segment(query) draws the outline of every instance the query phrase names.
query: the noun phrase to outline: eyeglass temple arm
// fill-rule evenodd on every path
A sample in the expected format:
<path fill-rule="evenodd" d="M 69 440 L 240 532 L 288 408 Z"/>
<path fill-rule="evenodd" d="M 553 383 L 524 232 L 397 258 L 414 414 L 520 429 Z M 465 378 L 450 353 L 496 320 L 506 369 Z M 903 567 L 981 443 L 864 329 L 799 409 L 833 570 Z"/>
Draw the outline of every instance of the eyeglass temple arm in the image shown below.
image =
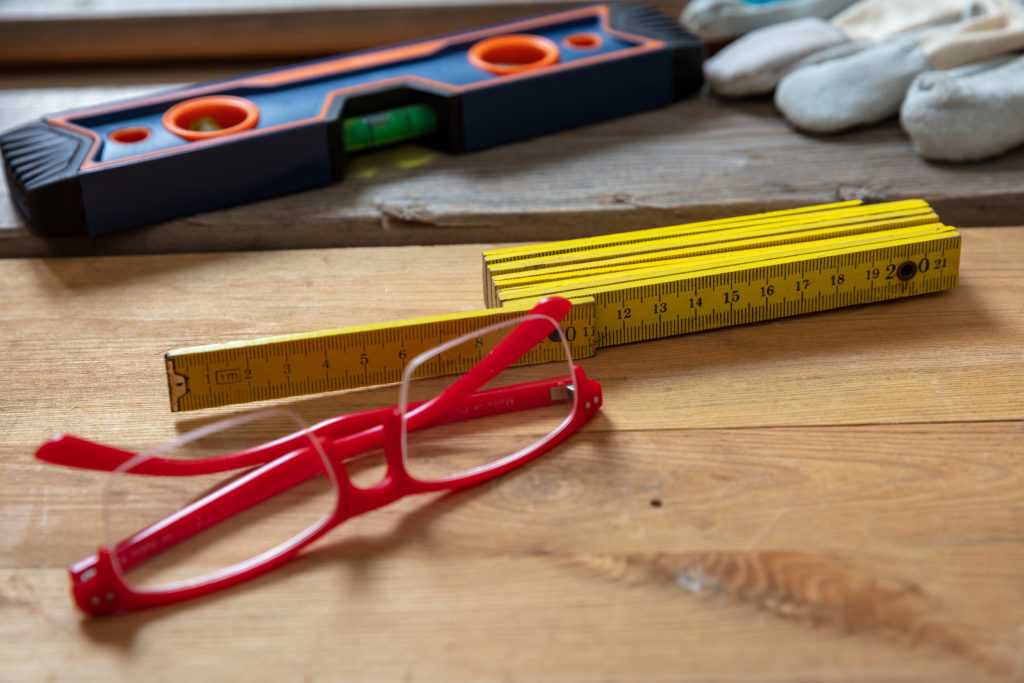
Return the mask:
<path fill-rule="evenodd" d="M 194 460 L 152 457 L 131 468 L 131 474 L 163 476 L 194 476 L 226 472 L 263 464 L 303 446 L 306 439 L 303 432 L 239 452 Z M 571 385 L 571 377 L 549 379 L 471 394 L 461 405 L 456 406 L 428 424 L 420 424 L 417 428 L 539 407 L 561 398 L 549 395 L 556 387 Z M 59 465 L 101 471 L 112 472 L 137 457 L 137 453 L 98 443 L 70 435 L 59 435 L 44 443 L 34 454 L 39 460 Z M 308 430 L 322 438 L 337 440 L 379 424 L 395 408 L 387 407 L 329 419 Z M 417 402 L 409 406 L 413 409 L 425 402 Z M 491 400 L 501 397 L 500 403 Z"/>
<path fill-rule="evenodd" d="M 219 473 L 264 464 L 308 444 L 306 432 L 299 432 L 288 436 L 238 452 L 192 460 L 158 457 L 149 458 L 132 467 L 131 474 L 166 476 L 192 476 Z M 52 438 L 37 449 L 35 458 L 55 464 L 84 469 L 113 472 L 139 454 L 69 435 L 59 435 Z M 333 418 L 312 429 L 321 436 L 334 439 L 359 432 L 379 424 L 393 408 L 381 408 Z M 330 428 L 328 433 L 319 433 L 321 425 Z"/>
<path fill-rule="evenodd" d="M 534 402 L 523 403 L 525 388 L 518 393 L 511 387 L 472 393 L 513 363 L 551 332 L 551 324 L 543 320 L 531 320 L 523 323 L 477 365 L 440 396 L 430 400 L 409 404 L 408 411 L 417 410 L 409 425 L 409 429 L 418 429 L 433 424 L 484 416 L 495 412 L 480 412 L 487 406 L 483 399 L 499 393 L 512 402 L 497 412 L 510 412 L 546 404 Z M 238 452 L 194 460 L 152 457 L 131 468 L 131 474 L 167 476 L 191 476 L 224 472 L 266 463 L 303 445 L 305 433 L 300 433 Z M 97 443 L 69 435 L 57 435 L 42 445 L 35 454 L 36 458 L 54 464 L 101 471 L 114 471 L 135 457 L 136 453 Z M 335 439 L 362 431 L 380 423 L 393 408 L 381 408 L 329 419 L 313 427 L 310 431 L 324 438 Z M 530 313 L 539 313 L 557 320 L 564 316 L 572 305 L 567 300 L 553 297 L 541 301 Z M 418 412 L 426 404 L 431 404 L 429 410 Z"/>

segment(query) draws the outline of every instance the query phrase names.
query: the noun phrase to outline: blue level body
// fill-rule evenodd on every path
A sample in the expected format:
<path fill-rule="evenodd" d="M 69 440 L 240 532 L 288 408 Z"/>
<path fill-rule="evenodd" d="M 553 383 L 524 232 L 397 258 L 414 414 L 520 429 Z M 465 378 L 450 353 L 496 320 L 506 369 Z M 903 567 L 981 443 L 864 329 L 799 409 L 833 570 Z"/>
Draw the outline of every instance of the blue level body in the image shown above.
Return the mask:
<path fill-rule="evenodd" d="M 382 141 L 409 138 L 450 153 L 469 152 L 661 106 L 692 94 L 702 84 L 703 45 L 669 18 L 641 5 L 600 4 L 369 51 L 353 53 L 119 102 L 50 115 L 0 136 L 0 148 L 13 199 L 32 231 L 45 236 L 98 235 L 329 184 L 342 178 L 354 142 L 345 135 L 353 121 L 366 136 L 391 115 L 390 129 Z"/>

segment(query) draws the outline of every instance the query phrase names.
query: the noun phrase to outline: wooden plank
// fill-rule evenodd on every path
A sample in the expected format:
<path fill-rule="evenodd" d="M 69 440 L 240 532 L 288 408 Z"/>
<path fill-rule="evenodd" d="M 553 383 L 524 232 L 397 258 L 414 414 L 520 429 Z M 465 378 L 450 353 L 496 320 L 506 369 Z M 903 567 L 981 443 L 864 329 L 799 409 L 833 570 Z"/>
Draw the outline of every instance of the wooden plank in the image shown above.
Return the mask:
<path fill-rule="evenodd" d="M 584 362 L 606 393 L 602 415 L 549 455 L 492 483 L 454 495 L 409 499 L 346 524 L 300 559 L 270 576 L 203 601 L 124 617 L 82 621 L 69 602 L 64 565 L 94 551 L 102 535 L 98 505 L 102 476 L 36 463 L 33 447 L 58 430 L 127 446 L 162 439 L 235 409 L 184 416 L 168 413 L 160 356 L 169 347 L 476 308 L 481 300 L 478 245 L 0 261 L 0 277 L 13 294 L 0 310 L 1 430 L 0 636 L 6 644 L 3 677 L 18 680 L 210 679 L 224 677 L 381 680 L 615 680 L 1018 681 L 1023 676 L 1024 474 L 1019 458 L 1024 415 L 1024 278 L 1016 261 L 1024 246 L 1024 227 L 966 230 L 960 287 L 953 292 L 609 349 Z M 392 400 L 380 389 L 281 402 L 311 420 Z"/>
<path fill-rule="evenodd" d="M 22 490 L 8 495 L 7 528 L 21 533 L 9 547 L 19 562 L 0 571 L 5 601 L 0 631 L 9 647 L 4 669 L 19 680 L 74 677 L 78 680 L 134 679 L 154 669 L 171 678 L 203 679 L 228 670 L 249 675 L 364 680 L 634 680 L 850 680 L 1019 681 L 1021 642 L 1021 469 L 1010 443 L 1016 428 L 1006 423 L 919 426 L 585 433 L 555 455 L 483 488 L 433 501 L 408 501 L 342 527 L 315 551 L 266 579 L 208 600 L 145 614 L 81 622 L 69 604 L 61 562 L 95 550 L 95 478 L 22 467 L 6 469 Z"/>
<path fill-rule="evenodd" d="M 13 208 L 5 184 L 0 192 L 0 256 L 143 253 L 511 241 L 540 241 L 659 226 L 858 197 L 874 201 L 918 197 L 931 201 L 944 221 L 958 226 L 1003 225 L 1019 223 L 1024 192 L 1024 156 L 1019 150 L 989 162 L 965 165 L 929 164 L 917 156 L 895 122 L 825 138 L 803 136 L 791 130 L 766 101 L 726 102 L 703 95 L 670 107 L 473 154 L 449 156 L 411 144 L 359 157 L 350 166 L 347 178 L 333 186 L 94 239 L 41 239 L 27 232 Z M 11 89 L 0 91 L 0 130 L 50 112 L 144 92 L 144 86 L 30 88 L 10 79 Z"/>
<path fill-rule="evenodd" d="M 25 65 L 48 65 L 180 60 L 240 59 L 265 58 L 300 59 L 380 46 L 496 23 L 588 3 L 552 0 L 504 0 L 496 3 L 467 0 L 373 0 L 305 0 L 295 3 L 282 0 L 260 0 L 197 2 L 190 0 L 164 0 L 140 3 L 127 0 L 101 0 L 97 2 L 10 0 L 0 4 L 0 64 Z M 646 3 L 676 17 L 686 0 L 657 0 Z"/>

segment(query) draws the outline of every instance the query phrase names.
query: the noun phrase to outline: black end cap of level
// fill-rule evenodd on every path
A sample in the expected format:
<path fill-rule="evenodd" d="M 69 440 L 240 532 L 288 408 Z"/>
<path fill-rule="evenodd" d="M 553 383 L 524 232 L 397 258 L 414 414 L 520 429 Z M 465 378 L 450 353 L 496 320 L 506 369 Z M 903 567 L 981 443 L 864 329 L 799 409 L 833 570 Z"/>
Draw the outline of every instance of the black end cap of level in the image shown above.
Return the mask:
<path fill-rule="evenodd" d="M 663 41 L 673 54 L 674 75 L 674 99 L 683 99 L 696 93 L 704 83 L 703 65 L 706 55 L 706 47 L 700 39 L 683 28 L 677 21 L 650 7 L 637 4 L 623 4 L 613 3 L 608 5 L 609 11 L 609 21 L 612 28 L 625 32 Z"/>
<path fill-rule="evenodd" d="M 5 172 L 13 201 L 23 216 L 30 231 L 44 237 L 88 234 L 78 174 L 78 170 L 90 148 L 91 140 L 86 136 L 56 128 L 40 120 L 9 131 L 0 136 L 0 153 L 3 157 Z"/>

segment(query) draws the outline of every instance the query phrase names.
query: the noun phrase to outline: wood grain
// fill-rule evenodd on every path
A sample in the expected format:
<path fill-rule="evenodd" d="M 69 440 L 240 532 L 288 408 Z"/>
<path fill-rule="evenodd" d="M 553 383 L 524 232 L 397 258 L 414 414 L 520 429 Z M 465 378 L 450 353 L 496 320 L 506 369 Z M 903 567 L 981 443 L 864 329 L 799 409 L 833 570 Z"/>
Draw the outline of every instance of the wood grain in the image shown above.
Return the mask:
<path fill-rule="evenodd" d="M 110 619 L 84 620 L 71 607 L 63 566 L 95 550 L 102 535 L 98 505 L 101 476 L 35 463 L 30 453 L 48 435 L 61 430 L 125 446 L 163 439 L 233 410 L 181 416 L 168 413 L 161 358 L 166 348 L 476 308 L 480 305 L 478 257 L 489 244 L 0 261 L 0 277 L 13 294 L 0 309 L 1 431 L 0 636 L 6 647 L 0 678 L 15 680 L 214 680 L 228 675 L 309 680 L 1018 681 L 1024 677 L 1024 472 L 1020 460 L 1024 421 L 1024 280 L 1017 262 L 1024 247 L 1024 227 L 967 229 L 964 235 L 961 286 L 952 292 L 602 350 L 583 365 L 605 388 L 603 413 L 553 453 L 498 480 L 457 494 L 410 499 L 345 524 L 298 561 L 253 583 L 192 604 Z M 390 389 L 377 389 L 283 401 L 310 420 L 390 401 Z"/>
<path fill-rule="evenodd" d="M 575 5 L 592 3 L 551 0 L 503 0 L 497 3 L 468 0 L 371 0 L 304 0 L 298 3 L 281 0 L 210 1 L 166 0 L 139 3 L 128 0 L 102 0 L 83 3 L 72 0 L 48 0 L 45 4 L 28 0 L 9 0 L 0 5 L 0 65 L 48 65 L 180 60 L 306 58 L 387 45 L 548 12 Z M 676 17 L 686 0 L 657 0 L 646 3 Z"/>
<path fill-rule="evenodd" d="M 548 240 L 659 226 L 858 197 L 880 200 L 920 197 L 931 201 L 944 222 L 958 226 L 999 225 L 1019 223 L 1024 190 L 1024 154 L 1019 150 L 990 162 L 958 166 L 930 164 L 917 157 L 895 122 L 825 139 L 796 134 L 779 118 L 769 102 L 725 102 L 703 95 L 671 107 L 468 155 L 448 156 L 412 144 L 356 158 L 344 180 L 333 186 L 97 238 L 43 239 L 28 233 L 14 209 L 5 183 L 0 190 L 0 256 L 114 254 Z M 16 88 L 0 92 L 0 130 L 49 112 L 146 92 L 145 86 L 127 85 L 116 88 Z"/>

